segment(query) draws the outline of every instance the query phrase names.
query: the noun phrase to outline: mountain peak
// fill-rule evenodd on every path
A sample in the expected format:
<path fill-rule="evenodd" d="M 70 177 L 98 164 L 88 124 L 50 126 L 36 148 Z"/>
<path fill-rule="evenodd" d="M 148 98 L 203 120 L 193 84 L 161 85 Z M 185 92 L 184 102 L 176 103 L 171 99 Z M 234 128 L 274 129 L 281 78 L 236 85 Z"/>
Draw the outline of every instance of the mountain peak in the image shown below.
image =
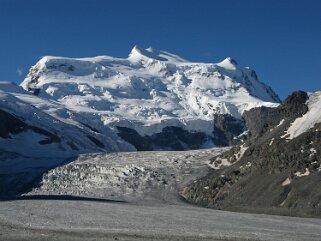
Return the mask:
<path fill-rule="evenodd" d="M 238 65 L 237 61 L 230 57 L 225 58 L 223 61 L 222 61 L 219 63 L 217 64 L 220 66 L 227 69 L 236 69 Z"/>
<path fill-rule="evenodd" d="M 134 46 L 129 55 L 129 59 L 135 61 L 145 60 L 152 59 L 160 61 L 167 61 L 169 60 L 165 58 L 160 56 L 160 51 L 156 50 L 151 47 L 150 47 L 146 49 L 140 47 L 136 45 L 137 46 Z"/>
<path fill-rule="evenodd" d="M 141 53 L 145 50 L 137 45 L 135 45 L 132 49 L 129 55 L 129 56 L 137 54 L 143 54 Z"/>
<path fill-rule="evenodd" d="M 224 61 L 226 61 L 233 65 L 236 65 L 234 66 L 238 65 L 237 61 L 231 57 L 227 57 Z"/>
<path fill-rule="evenodd" d="M 134 46 L 129 55 L 128 59 L 133 62 L 146 61 L 152 61 L 154 60 L 158 61 L 175 63 L 182 62 L 190 62 L 185 59 L 181 57 L 171 53 L 165 51 L 161 51 L 151 47 L 145 49 L 140 47 L 136 45 L 137 46 Z"/>

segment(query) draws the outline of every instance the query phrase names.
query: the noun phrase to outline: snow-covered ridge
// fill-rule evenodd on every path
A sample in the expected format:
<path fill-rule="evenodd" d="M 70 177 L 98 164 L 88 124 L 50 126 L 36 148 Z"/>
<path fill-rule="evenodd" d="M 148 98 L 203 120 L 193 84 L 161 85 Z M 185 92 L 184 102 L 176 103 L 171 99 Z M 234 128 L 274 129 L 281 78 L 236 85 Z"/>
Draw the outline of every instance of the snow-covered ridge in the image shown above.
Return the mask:
<path fill-rule="evenodd" d="M 96 128 L 100 129 L 107 125 L 133 128 L 142 135 L 148 135 L 159 132 L 168 125 L 178 126 L 190 131 L 199 131 L 212 134 L 213 114 L 230 114 L 239 119 L 244 111 L 259 106 L 276 106 L 279 99 L 272 89 L 259 81 L 255 72 L 247 68 L 240 67 L 235 60 L 228 58 L 217 64 L 201 63 L 193 63 L 171 53 L 150 48 L 144 49 L 135 46 L 130 53 L 128 58 L 116 58 L 108 56 L 102 56 L 90 58 L 70 58 L 46 56 L 30 69 L 29 74 L 21 84 L 24 89 L 35 93 L 40 97 L 57 101 L 66 108 L 82 115 L 86 123 L 88 122 Z"/>
<path fill-rule="evenodd" d="M 6 166 L 5 159 L 5 152 L 15 153 L 15 155 L 20 155 L 26 157 L 41 157 L 64 158 L 76 155 L 80 153 L 90 153 L 104 151 L 134 151 L 134 147 L 123 141 L 106 125 L 101 133 L 95 131 L 92 127 L 84 125 L 81 121 L 82 118 L 56 101 L 38 97 L 31 94 L 15 84 L 8 82 L 0 81 L 0 111 L 1 117 L 0 150 L 3 155 L 2 157 L 3 161 L 2 165 Z M 8 119 L 10 116 L 16 120 L 20 120 L 20 124 L 15 121 Z M 54 137 L 55 141 L 50 141 L 47 135 Z M 9 136 L 4 136 L 7 131 Z M 11 159 L 8 163 L 11 165 Z"/>

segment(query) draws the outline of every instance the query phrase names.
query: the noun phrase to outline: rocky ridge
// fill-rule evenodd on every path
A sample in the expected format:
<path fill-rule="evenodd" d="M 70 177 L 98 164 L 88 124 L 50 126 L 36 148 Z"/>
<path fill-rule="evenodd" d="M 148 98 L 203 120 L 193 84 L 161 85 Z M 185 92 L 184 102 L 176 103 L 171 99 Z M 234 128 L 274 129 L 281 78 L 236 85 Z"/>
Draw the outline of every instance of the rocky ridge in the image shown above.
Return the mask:
<path fill-rule="evenodd" d="M 205 177 L 199 179 L 184 189 L 181 194 L 187 201 L 200 205 L 218 209 L 237 211 L 267 213 L 300 216 L 321 216 L 321 189 L 319 184 L 321 180 L 321 119 L 317 119 L 302 133 L 294 138 L 288 133 L 297 121 L 308 115 L 320 113 L 320 92 L 308 94 L 300 91 L 292 94 L 278 108 L 268 108 L 264 107 L 252 109 L 244 114 L 251 137 L 241 145 L 235 147 L 210 161 L 212 172 Z M 317 98 L 319 108 L 314 110 L 312 106 Z"/>

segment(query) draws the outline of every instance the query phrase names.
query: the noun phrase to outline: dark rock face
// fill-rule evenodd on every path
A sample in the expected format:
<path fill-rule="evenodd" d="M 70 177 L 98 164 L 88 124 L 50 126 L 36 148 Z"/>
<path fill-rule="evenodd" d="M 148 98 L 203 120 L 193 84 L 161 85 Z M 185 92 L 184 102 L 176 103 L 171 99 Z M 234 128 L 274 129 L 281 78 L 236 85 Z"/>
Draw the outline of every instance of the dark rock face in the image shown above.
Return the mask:
<path fill-rule="evenodd" d="M 139 151 L 151 151 L 152 149 L 152 142 L 151 144 L 150 139 L 148 136 L 144 137 L 141 136 L 136 130 L 129 128 L 125 127 L 121 127 L 117 126 L 118 134 L 121 138 L 131 144 Z"/>
<path fill-rule="evenodd" d="M 245 121 L 248 129 L 252 137 L 256 137 L 265 132 L 269 128 L 278 124 L 283 119 L 289 121 L 291 121 L 300 116 L 304 114 L 308 111 L 308 107 L 305 104 L 308 98 L 307 93 L 300 91 L 296 91 L 289 96 L 284 102 L 283 104 L 276 108 L 262 107 L 254 108 L 248 111 L 245 111 L 244 116 Z"/>
<path fill-rule="evenodd" d="M 27 127 L 27 124 L 26 124 L 22 121 L 13 115 L 8 113 L 2 110 L 0 110 L 0 137 L 5 138 L 9 138 L 9 134 L 11 133 L 13 134 L 17 134 L 22 131 Z"/>
<path fill-rule="evenodd" d="M 210 136 L 202 132 L 190 132 L 179 127 L 171 126 L 163 128 L 162 132 L 147 136 L 142 136 L 136 131 L 130 128 L 117 126 L 118 134 L 121 138 L 134 146 L 139 151 L 165 150 L 174 151 L 197 149 L 202 148 L 207 143 L 212 143 L 212 146 L 227 146 L 235 144 L 240 141 L 237 137 L 246 130 L 245 124 L 244 120 L 240 120 L 235 118 L 230 115 L 214 115 L 214 128 L 213 135 Z"/>
<path fill-rule="evenodd" d="M 275 119 L 279 119 L 277 113 L 274 109 L 266 107 L 261 107 L 257 108 L 254 108 L 249 111 L 245 111 L 244 116 L 245 121 L 251 136 L 256 137 L 266 129 Z"/>
<path fill-rule="evenodd" d="M 225 114 L 221 115 L 216 114 L 218 115 L 214 115 L 214 124 L 213 141 L 216 146 L 229 146 L 238 143 L 238 140 L 235 138 L 238 136 L 246 130 L 246 128 L 244 120 L 237 119 L 230 115 Z"/>
<path fill-rule="evenodd" d="M 104 148 L 105 147 L 103 143 L 96 138 L 90 135 L 87 135 L 88 139 L 90 139 L 97 147 Z"/>
<path fill-rule="evenodd" d="M 310 216 L 321 217 L 321 188 L 320 184 L 321 178 L 321 123 L 316 124 L 313 128 L 293 139 L 289 140 L 282 137 L 294 119 L 303 115 L 307 110 L 306 101 L 308 96 L 303 92 L 295 92 L 279 107 L 273 110 L 264 108 L 259 108 L 249 111 L 245 117 L 246 123 L 250 123 L 249 129 L 252 134 L 251 138 L 244 143 L 242 147 L 235 147 L 218 157 L 213 158 L 212 164 L 224 159 L 228 160 L 232 165 L 216 170 L 212 169 L 210 174 L 192 183 L 182 191 L 182 196 L 189 202 L 208 207 L 226 210 L 300 216 Z M 241 149 L 247 147 L 243 155 L 239 155 Z M 280 126 L 279 124 L 282 119 L 284 120 Z"/>
<path fill-rule="evenodd" d="M 281 109 L 280 113 L 284 112 L 283 113 L 287 114 L 288 117 L 297 117 L 302 115 L 306 113 L 308 109 L 308 108 L 305 104 L 306 100 L 307 102 L 308 97 L 307 93 L 302 91 L 297 91 L 293 93 L 288 97 L 286 99 L 282 105 L 280 109 Z"/>
<path fill-rule="evenodd" d="M 171 150 L 169 151 L 179 150 L 196 149 L 201 148 L 204 143 L 208 140 L 208 136 L 201 132 L 189 132 L 179 127 L 170 126 L 163 128 L 162 132 L 154 134 L 150 136 L 142 136 L 136 131 L 130 128 L 117 126 L 119 132 L 118 135 L 123 139 L 133 145 L 139 151 L 164 150 Z"/>
<path fill-rule="evenodd" d="M 39 141 L 39 144 L 44 145 L 54 143 L 58 143 L 61 141 L 59 137 L 58 136 L 43 129 L 35 126 L 29 125 L 14 115 L 2 110 L 0 110 L 0 137 L 3 138 L 8 139 L 6 138 L 11 138 L 10 134 L 15 135 L 28 130 L 31 130 L 46 137 L 46 139 Z"/>
<path fill-rule="evenodd" d="M 172 126 L 168 126 L 170 127 L 165 127 L 161 133 L 153 134 L 151 138 L 157 147 L 164 147 L 164 149 L 171 150 L 177 150 L 196 149 L 200 148 L 206 142 L 208 137 L 205 133 L 199 132 L 189 132 L 181 128 Z"/>

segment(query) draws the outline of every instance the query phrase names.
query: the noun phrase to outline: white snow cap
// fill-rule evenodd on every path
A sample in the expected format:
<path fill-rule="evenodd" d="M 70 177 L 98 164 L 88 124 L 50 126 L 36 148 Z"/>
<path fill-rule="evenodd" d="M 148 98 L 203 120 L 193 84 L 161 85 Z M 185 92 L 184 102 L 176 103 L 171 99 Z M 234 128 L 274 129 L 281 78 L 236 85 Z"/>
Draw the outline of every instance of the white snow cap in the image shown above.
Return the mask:
<path fill-rule="evenodd" d="M 220 66 L 224 68 L 229 69 L 235 70 L 236 69 L 238 64 L 237 64 L 236 60 L 232 59 L 234 58 L 228 57 L 227 58 L 222 61 L 223 62 L 218 63 L 218 66 Z"/>
<path fill-rule="evenodd" d="M 136 45 L 137 46 L 134 46 L 129 55 L 129 58 L 127 59 L 134 61 L 145 59 L 152 59 L 160 61 L 173 62 L 188 62 L 188 61 L 178 56 L 164 51 L 160 51 L 155 49 L 151 47 L 145 49 L 140 47 Z"/>
<path fill-rule="evenodd" d="M 39 61 L 36 65 L 32 67 L 29 74 L 21 85 L 24 89 L 37 93 L 39 97 L 55 100 L 70 110 L 83 113 L 95 113 L 95 117 L 91 117 L 91 121 L 95 120 L 95 125 L 121 126 L 133 128 L 141 134 L 149 134 L 161 131 L 163 127 L 170 125 L 182 127 L 188 130 L 212 133 L 213 129 L 213 114 L 230 114 L 239 119 L 244 111 L 259 106 L 278 106 L 279 99 L 270 87 L 259 81 L 254 71 L 240 66 L 231 58 L 227 58 L 219 63 L 201 63 L 191 62 L 174 54 L 164 51 L 157 50 L 150 47 L 145 49 L 135 46 L 131 51 L 128 58 L 118 58 L 107 56 L 101 56 L 89 58 L 70 58 L 46 56 Z"/>

